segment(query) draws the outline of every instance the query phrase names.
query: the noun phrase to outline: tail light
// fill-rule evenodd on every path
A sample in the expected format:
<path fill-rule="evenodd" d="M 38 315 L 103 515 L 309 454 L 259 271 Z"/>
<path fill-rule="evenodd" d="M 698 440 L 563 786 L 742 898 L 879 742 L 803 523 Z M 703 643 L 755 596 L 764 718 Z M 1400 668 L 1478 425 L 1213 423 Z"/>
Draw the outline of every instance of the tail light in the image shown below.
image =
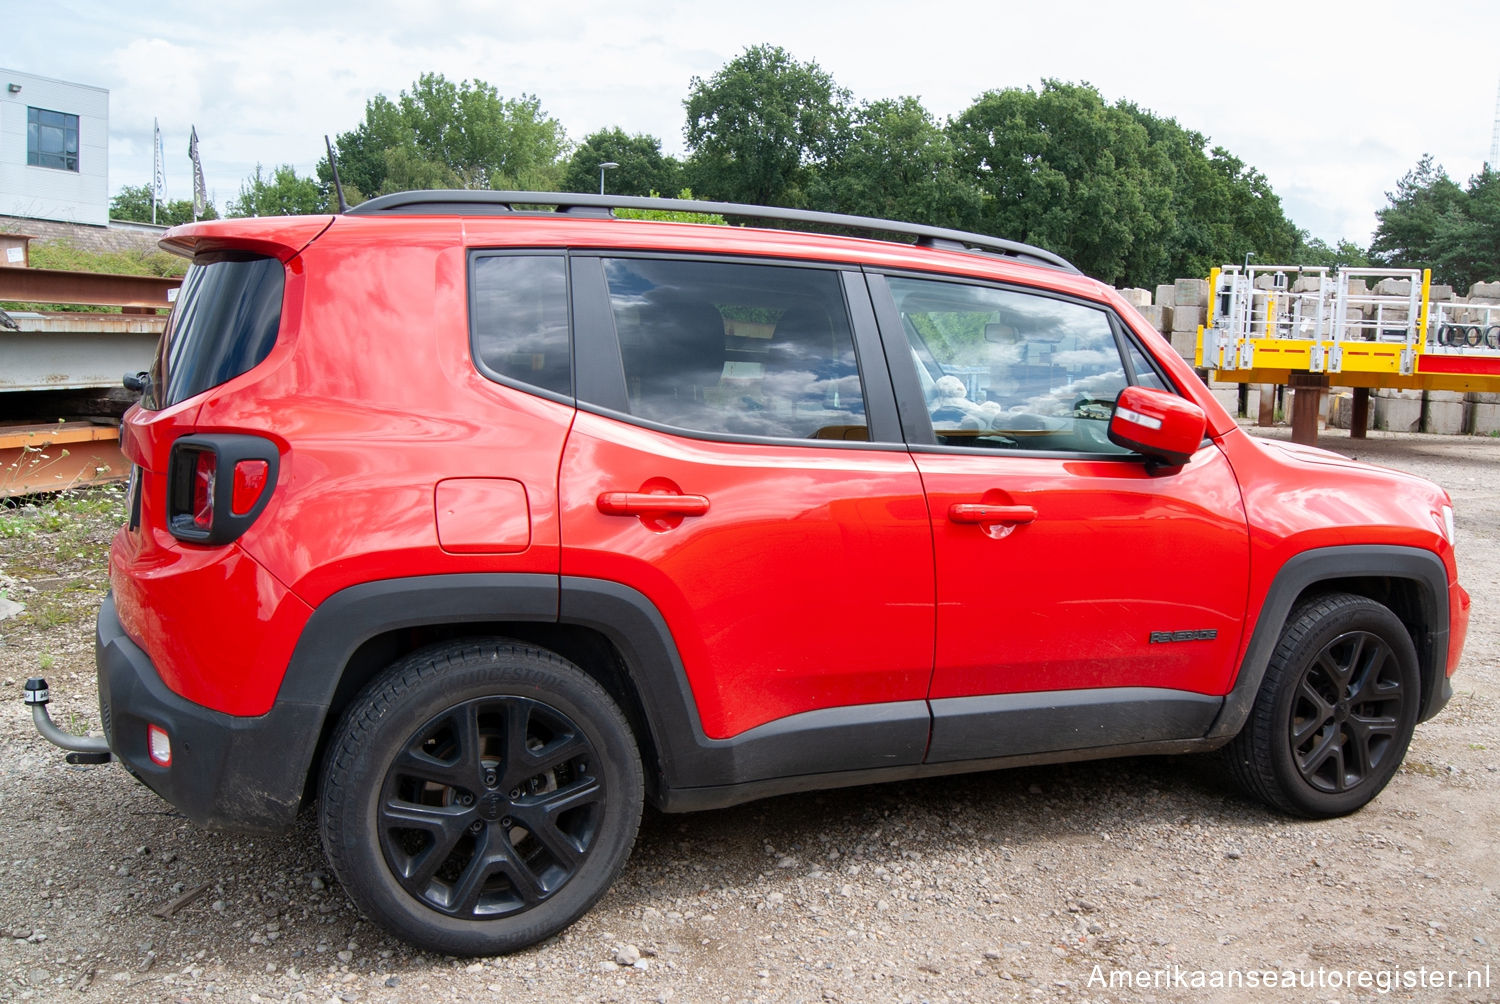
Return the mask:
<path fill-rule="evenodd" d="M 216 545 L 231 542 L 245 532 L 263 510 L 273 492 L 278 468 L 279 451 L 274 443 L 261 437 L 237 434 L 203 434 L 183 437 L 174 443 L 169 461 L 167 510 L 168 530 L 178 539 L 188 543 Z"/>

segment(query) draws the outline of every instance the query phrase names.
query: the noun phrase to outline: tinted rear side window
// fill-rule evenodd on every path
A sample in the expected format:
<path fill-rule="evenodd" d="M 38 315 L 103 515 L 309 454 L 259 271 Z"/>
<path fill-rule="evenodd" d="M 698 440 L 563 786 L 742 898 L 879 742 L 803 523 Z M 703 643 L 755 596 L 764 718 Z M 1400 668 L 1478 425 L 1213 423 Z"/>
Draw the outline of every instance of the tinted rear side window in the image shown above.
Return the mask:
<path fill-rule="evenodd" d="M 284 286 L 284 268 L 279 259 L 233 252 L 199 256 L 187 273 L 153 365 L 150 391 L 142 402 L 148 409 L 170 406 L 245 373 L 264 360 L 274 346 L 280 324 Z"/>
<path fill-rule="evenodd" d="M 471 344 L 477 367 L 492 379 L 516 381 L 566 397 L 572 394 L 566 259 L 561 254 L 515 253 L 476 253 L 470 265 Z"/>

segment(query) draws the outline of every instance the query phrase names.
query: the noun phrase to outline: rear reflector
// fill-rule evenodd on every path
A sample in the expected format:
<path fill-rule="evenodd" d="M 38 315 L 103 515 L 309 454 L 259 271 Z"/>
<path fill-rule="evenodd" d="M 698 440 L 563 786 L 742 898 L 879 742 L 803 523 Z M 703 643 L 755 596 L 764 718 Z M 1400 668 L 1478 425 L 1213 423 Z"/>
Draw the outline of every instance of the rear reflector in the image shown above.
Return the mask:
<path fill-rule="evenodd" d="M 269 463 L 264 460 L 242 460 L 235 464 L 232 498 L 232 513 L 238 517 L 249 513 L 259 499 L 267 483 L 269 474 Z"/>
<path fill-rule="evenodd" d="M 151 723 L 148 727 L 148 752 L 151 760 L 160 766 L 167 767 L 171 765 L 172 756 L 171 743 L 168 735 L 163 729 Z"/>

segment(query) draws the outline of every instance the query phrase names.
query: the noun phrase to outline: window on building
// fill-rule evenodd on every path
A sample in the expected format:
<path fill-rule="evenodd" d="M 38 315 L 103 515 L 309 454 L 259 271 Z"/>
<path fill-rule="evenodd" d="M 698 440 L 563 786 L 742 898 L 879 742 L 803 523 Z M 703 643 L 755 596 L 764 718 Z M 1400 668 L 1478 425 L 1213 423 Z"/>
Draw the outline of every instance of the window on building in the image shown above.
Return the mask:
<path fill-rule="evenodd" d="M 28 107 L 27 164 L 77 172 L 79 168 L 79 119 L 77 115 L 32 107 Z"/>

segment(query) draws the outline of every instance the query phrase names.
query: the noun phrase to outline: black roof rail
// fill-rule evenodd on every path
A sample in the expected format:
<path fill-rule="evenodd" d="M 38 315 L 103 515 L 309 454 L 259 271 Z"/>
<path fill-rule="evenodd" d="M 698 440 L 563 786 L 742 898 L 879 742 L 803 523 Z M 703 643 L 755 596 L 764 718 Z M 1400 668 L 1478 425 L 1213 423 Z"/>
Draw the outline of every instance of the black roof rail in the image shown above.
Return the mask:
<path fill-rule="evenodd" d="M 871 217 L 744 204 L 678 199 L 572 193 L 471 190 L 429 190 L 395 193 L 373 198 L 347 210 L 350 215 L 398 214 L 409 215 L 498 215 L 531 211 L 529 207 L 551 206 L 558 212 L 587 216 L 606 216 L 616 208 L 716 214 L 721 216 L 813 224 L 914 237 L 919 246 L 956 250 L 980 250 L 1074 273 L 1081 271 L 1059 255 L 1028 244 L 965 231 Z"/>

